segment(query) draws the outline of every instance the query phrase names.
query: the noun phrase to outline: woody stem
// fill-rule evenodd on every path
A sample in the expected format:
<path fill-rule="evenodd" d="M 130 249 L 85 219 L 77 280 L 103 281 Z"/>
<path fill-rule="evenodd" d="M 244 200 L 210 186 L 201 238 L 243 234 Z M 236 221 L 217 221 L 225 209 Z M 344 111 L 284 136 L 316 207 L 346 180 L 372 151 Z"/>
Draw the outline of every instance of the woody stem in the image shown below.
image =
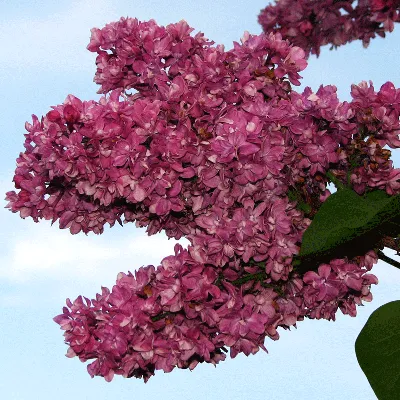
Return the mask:
<path fill-rule="evenodd" d="M 377 253 L 379 258 L 380 259 L 393 266 L 400 269 L 400 262 L 398 262 L 385 255 L 380 249 Z"/>

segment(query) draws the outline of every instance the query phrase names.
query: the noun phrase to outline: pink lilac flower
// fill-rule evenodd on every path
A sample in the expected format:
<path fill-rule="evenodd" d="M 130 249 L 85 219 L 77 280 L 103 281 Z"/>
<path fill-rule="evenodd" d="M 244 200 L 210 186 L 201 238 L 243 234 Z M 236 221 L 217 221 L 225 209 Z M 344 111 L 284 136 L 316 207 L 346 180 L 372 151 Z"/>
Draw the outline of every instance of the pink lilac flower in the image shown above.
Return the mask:
<path fill-rule="evenodd" d="M 321 47 L 328 44 L 334 48 L 355 40 L 362 40 L 364 48 L 368 46 L 371 39 L 377 36 L 385 37 L 385 32 L 392 32 L 394 28 L 394 23 L 400 21 L 400 2 L 396 0 L 385 1 L 381 0 L 357 0 L 347 1 L 325 0 L 276 0 L 274 5 L 269 5 L 259 13 L 258 20 L 266 34 L 272 32 L 281 34 L 283 38 L 304 49 L 307 55 L 312 54 L 319 56 Z"/>

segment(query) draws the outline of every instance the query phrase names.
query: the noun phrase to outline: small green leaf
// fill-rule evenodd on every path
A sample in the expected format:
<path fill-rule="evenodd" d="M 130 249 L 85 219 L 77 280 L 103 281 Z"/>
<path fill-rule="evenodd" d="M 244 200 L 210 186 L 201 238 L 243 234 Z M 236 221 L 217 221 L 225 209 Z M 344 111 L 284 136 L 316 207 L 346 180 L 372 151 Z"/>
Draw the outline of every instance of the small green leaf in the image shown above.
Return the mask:
<path fill-rule="evenodd" d="M 355 345 L 356 356 L 360 366 L 379 400 L 392 400 L 400 398 L 400 301 L 393 301 L 380 307 L 372 313 L 356 340 Z"/>
<path fill-rule="evenodd" d="M 300 260 L 300 264 L 295 270 L 302 272 L 315 269 L 322 263 L 328 263 L 332 259 L 348 257 L 350 259 L 354 257 L 363 255 L 376 246 L 383 234 L 393 237 L 400 233 L 400 195 L 390 196 L 383 190 L 375 190 L 361 196 L 351 189 L 345 188 L 334 193 L 324 202 L 308 228 L 303 235 L 300 253 L 294 260 Z"/>

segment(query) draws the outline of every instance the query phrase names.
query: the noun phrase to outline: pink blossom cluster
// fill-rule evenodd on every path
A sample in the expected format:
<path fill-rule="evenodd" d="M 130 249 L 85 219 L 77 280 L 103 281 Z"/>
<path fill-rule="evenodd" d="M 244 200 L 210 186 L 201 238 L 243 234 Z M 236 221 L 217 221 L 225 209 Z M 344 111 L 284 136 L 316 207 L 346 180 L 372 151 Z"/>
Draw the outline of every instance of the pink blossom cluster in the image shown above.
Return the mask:
<path fill-rule="evenodd" d="M 230 347 L 230 355 L 233 359 L 240 351 L 247 355 L 257 353 L 261 347 L 265 352 L 264 341 L 266 336 L 274 340 L 279 339 L 277 327 L 289 328 L 306 317 L 333 319 L 338 308 L 345 314 L 356 315 L 356 304 L 371 300 L 370 285 L 378 282 L 374 275 L 366 273 L 378 259 L 372 250 L 362 259 L 359 265 L 341 260 L 336 260 L 330 264 L 322 264 L 316 272 L 308 271 L 303 278 L 293 277 L 289 282 L 280 282 L 280 295 L 274 286 L 261 281 L 245 283 L 238 287 L 230 281 L 218 278 L 217 270 L 212 266 L 195 261 L 178 243 L 175 247 L 175 255 L 164 258 L 157 270 L 152 266 L 142 267 L 133 274 L 120 273 L 111 291 L 105 288 L 92 300 L 80 296 L 72 303 L 68 298 L 62 314 L 53 319 L 65 330 L 65 340 L 70 346 L 67 353 L 68 357 L 78 356 L 82 362 L 95 358 L 87 368 L 91 376 L 102 376 L 110 382 L 115 374 L 130 377 L 143 378 L 146 382 L 158 369 L 168 373 L 176 367 L 193 369 L 201 362 L 216 364 L 225 359 L 226 347 Z M 228 267 L 221 272 L 226 276 L 237 276 L 236 269 Z"/>
<path fill-rule="evenodd" d="M 376 93 L 373 86 L 364 82 L 352 87 L 353 102 L 339 102 L 334 86 L 321 86 L 315 94 L 308 87 L 301 94 L 292 90 L 291 84 L 299 84 L 299 72 L 306 67 L 304 51 L 275 34 L 253 36 L 248 33 L 228 52 L 204 38 L 202 34 L 191 36 L 192 29 L 184 21 L 161 28 L 155 23 L 124 18 L 101 29 L 93 29 L 89 49 L 98 53 L 96 79 L 105 95 L 98 101 L 82 101 L 71 95 L 39 120 L 35 115 L 32 124 L 26 124 L 25 152 L 19 155 L 14 179 L 16 190 L 7 193 L 8 207 L 25 218 L 59 220 L 60 228 L 69 228 L 72 233 L 103 233 L 104 225 L 134 221 L 151 235 L 164 230 L 170 238 L 186 237 L 191 243 L 186 251 L 177 245 L 174 256 L 165 257 L 159 267 L 141 267 L 134 275 L 121 273 L 111 291 L 105 288 L 92 300 L 79 298 L 67 305 L 55 320 L 64 330 L 69 356 L 78 356 L 82 361 L 96 359 L 88 368 L 91 376 L 100 375 L 111 381 L 113 374 L 148 378 L 159 368 L 169 373 L 174 367 L 193 368 L 200 362 L 218 363 L 229 346 L 232 358 L 241 352 L 248 355 L 262 349 L 265 336 L 278 340 L 277 328 L 293 326 L 305 317 L 335 319 L 336 310 L 355 316 L 357 304 L 371 300 L 370 285 L 377 283 L 376 276 L 367 273 L 378 258 L 373 250 L 355 260 L 335 260 L 301 276 L 291 264 L 294 255 L 299 253 L 302 237 L 314 214 L 329 195 L 326 173 L 331 170 L 343 182 L 349 180 L 360 195 L 370 188 L 384 189 L 390 195 L 400 193 L 400 177 L 383 145 L 400 148 L 399 131 L 400 90 L 388 82 Z M 312 213 L 305 215 L 287 195 L 294 188 L 301 198 L 312 205 Z"/>
<path fill-rule="evenodd" d="M 371 39 L 378 35 L 385 38 L 385 32 L 392 32 L 394 28 L 394 23 L 400 21 L 400 0 L 282 0 L 277 0 L 275 5 L 269 5 L 259 13 L 258 21 L 266 33 L 279 32 L 283 38 L 304 49 L 307 55 L 312 54 L 320 55 L 320 47 L 329 44 L 334 48 L 355 40 L 362 40 L 364 48 L 368 46 Z"/>

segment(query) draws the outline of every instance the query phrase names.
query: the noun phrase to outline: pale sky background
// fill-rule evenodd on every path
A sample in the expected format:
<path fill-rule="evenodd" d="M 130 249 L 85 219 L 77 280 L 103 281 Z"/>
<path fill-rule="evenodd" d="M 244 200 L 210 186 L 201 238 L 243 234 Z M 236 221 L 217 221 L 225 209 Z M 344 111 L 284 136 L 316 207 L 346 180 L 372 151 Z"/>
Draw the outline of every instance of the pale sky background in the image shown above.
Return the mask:
<path fill-rule="evenodd" d="M 400 298 L 400 271 L 381 261 L 372 269 L 381 282 L 372 288 L 374 300 L 359 309 L 355 319 L 338 313 L 336 322 L 309 320 L 298 322 L 298 330 L 280 331 L 282 337 L 276 342 L 266 339 L 267 354 L 261 351 L 253 356 L 240 355 L 216 366 L 201 364 L 193 372 L 177 369 L 167 375 L 160 371 L 145 384 L 140 380 L 117 377 L 109 384 L 99 377 L 91 379 L 85 365 L 76 358 L 68 359 L 61 329 L 51 319 L 61 311 L 67 297 L 75 299 L 80 293 L 92 299 L 102 286 L 113 287 L 118 273 L 150 264 L 158 265 L 162 258 L 173 253 L 174 242 L 163 235 L 148 237 L 133 224 L 106 229 L 102 236 L 80 234 L 75 236 L 46 221 L 36 224 L 31 219 L 23 220 L 5 209 L 3 200 L 0 216 L 0 398 L 6 400 L 63 400 L 154 399 L 173 400 L 244 399 L 371 400 L 376 398 L 357 362 L 353 343 L 371 313 L 381 305 Z M 230 49 L 233 41 L 238 41 L 245 30 L 255 34 L 262 33 L 256 17 L 268 1 L 255 0 L 251 1 L 153 0 L 142 1 L 84 0 L 56 2 L 48 0 L 32 1 L 0 0 L 0 85 L 3 94 L 0 99 L 0 193 L 13 189 L 12 180 L 16 158 L 23 149 L 24 124 L 34 113 L 40 117 L 50 111 L 50 106 L 60 104 L 70 92 L 83 100 L 98 99 L 97 86 L 92 82 L 95 71 L 95 54 L 86 50 L 92 27 L 102 28 L 105 24 L 129 16 L 144 20 L 155 19 L 161 26 L 184 19 L 197 31 Z M 317 90 L 320 83 L 337 85 L 341 100 L 349 100 L 350 84 L 372 79 L 377 89 L 389 79 L 400 88 L 399 48 L 400 26 L 396 28 L 386 39 L 376 38 L 366 51 L 358 41 L 332 52 L 323 47 L 319 60 L 312 56 L 306 70 L 302 72 L 303 84 Z M 399 150 L 392 150 L 395 168 L 400 166 Z M 394 251 L 385 248 L 385 253 L 395 259 Z"/>

